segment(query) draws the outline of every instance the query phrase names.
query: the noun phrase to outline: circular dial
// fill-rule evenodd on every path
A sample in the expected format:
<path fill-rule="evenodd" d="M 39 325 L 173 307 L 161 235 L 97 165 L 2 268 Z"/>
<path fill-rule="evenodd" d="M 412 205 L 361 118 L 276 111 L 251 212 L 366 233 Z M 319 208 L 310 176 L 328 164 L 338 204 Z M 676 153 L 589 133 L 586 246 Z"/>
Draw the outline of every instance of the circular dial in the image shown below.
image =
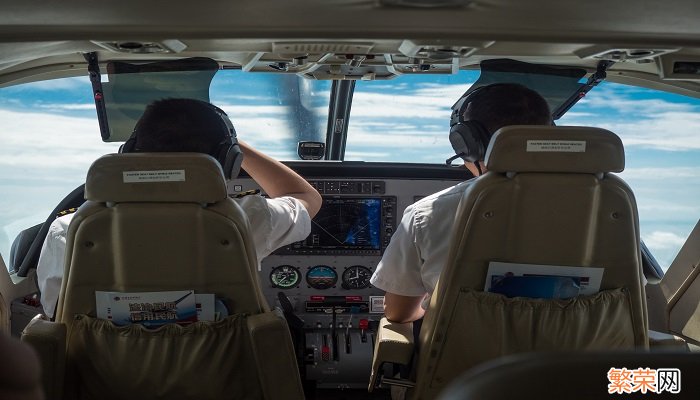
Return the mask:
<path fill-rule="evenodd" d="M 306 275 L 306 280 L 310 287 L 321 290 L 330 288 L 334 286 L 337 282 L 338 276 L 335 270 L 329 266 L 319 265 L 309 269 Z"/>
<path fill-rule="evenodd" d="M 300 273 L 298 269 L 289 265 L 283 265 L 275 267 L 271 272 L 270 275 L 270 280 L 273 286 L 284 289 L 288 289 L 297 286 L 300 280 Z"/>
<path fill-rule="evenodd" d="M 363 266 L 358 265 L 349 267 L 343 272 L 342 277 L 342 282 L 343 288 L 348 289 L 362 289 L 366 288 L 370 286 L 370 280 L 372 273 L 370 269 Z"/>

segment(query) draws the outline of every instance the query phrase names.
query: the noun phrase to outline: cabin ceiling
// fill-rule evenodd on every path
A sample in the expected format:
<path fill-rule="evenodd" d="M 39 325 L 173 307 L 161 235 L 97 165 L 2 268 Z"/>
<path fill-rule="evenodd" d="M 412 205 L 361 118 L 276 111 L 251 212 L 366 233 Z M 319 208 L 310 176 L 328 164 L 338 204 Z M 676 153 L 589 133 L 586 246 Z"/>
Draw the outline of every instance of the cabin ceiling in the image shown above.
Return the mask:
<path fill-rule="evenodd" d="M 97 51 L 101 60 L 134 59 L 203 56 L 241 66 L 245 69 L 267 71 L 271 65 L 283 61 L 286 71 L 318 79 L 328 79 L 342 72 L 336 65 L 349 54 L 369 56 L 361 61 L 366 64 L 383 65 L 400 73 L 421 72 L 418 63 L 422 61 L 434 66 L 427 72 L 444 73 L 478 64 L 483 59 L 508 57 L 524 61 L 583 66 L 593 71 L 602 53 L 616 51 L 625 59 L 636 51 L 657 52 L 638 60 L 617 63 L 613 68 L 621 78 L 648 81 L 647 85 L 665 85 L 678 92 L 699 93 L 698 79 L 662 81 L 659 55 L 665 53 L 700 61 L 700 2 L 696 0 L 649 1 L 594 0 L 584 1 L 536 0 L 456 0 L 467 6 L 446 8 L 410 8 L 381 5 L 395 0 L 239 0 L 196 2 L 179 0 L 113 1 L 23 2 L 0 0 L 0 86 L 85 73 L 84 52 Z M 134 54 L 118 47 L 127 42 L 165 44 L 165 52 L 153 54 Z"/>

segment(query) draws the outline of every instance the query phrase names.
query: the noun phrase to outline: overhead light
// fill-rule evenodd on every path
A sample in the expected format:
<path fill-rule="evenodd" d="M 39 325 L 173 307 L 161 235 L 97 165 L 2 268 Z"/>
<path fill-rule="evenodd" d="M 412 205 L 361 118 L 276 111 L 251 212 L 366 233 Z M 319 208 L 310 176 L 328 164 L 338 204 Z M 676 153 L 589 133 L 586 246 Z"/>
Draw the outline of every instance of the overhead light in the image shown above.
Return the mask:
<path fill-rule="evenodd" d="M 178 53 L 186 49 L 187 47 L 184 43 L 176 39 L 170 39 L 157 42 L 147 41 L 139 41 L 135 40 L 129 41 L 91 41 L 94 43 L 104 48 L 114 52 L 141 54 L 172 53 Z"/>
<path fill-rule="evenodd" d="M 464 7 L 474 2 L 473 0 L 379 0 L 379 4 L 382 6 L 400 7 L 413 8 L 445 8 Z"/>
<path fill-rule="evenodd" d="M 653 61 L 653 59 L 659 56 L 675 52 L 680 48 L 672 47 L 624 46 L 604 45 L 596 45 L 575 51 L 574 53 L 581 58 L 590 58 L 620 62 L 633 62 L 640 63 Z"/>

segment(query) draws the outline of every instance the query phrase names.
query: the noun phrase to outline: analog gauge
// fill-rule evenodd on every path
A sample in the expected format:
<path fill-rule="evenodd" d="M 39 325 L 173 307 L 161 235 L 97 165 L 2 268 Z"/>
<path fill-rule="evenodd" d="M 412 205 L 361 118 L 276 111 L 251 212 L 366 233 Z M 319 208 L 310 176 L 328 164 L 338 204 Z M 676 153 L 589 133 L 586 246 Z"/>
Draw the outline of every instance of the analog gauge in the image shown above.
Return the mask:
<path fill-rule="evenodd" d="M 275 267 L 271 272 L 270 275 L 270 280 L 273 286 L 284 289 L 288 289 L 297 286 L 300 280 L 300 273 L 298 269 L 289 265 L 283 265 Z"/>
<path fill-rule="evenodd" d="M 342 277 L 342 285 L 344 289 L 362 289 L 366 288 L 370 286 L 370 280 L 372 273 L 370 269 L 363 266 L 358 265 L 349 267 L 343 272 Z"/>
<path fill-rule="evenodd" d="M 306 275 L 306 280 L 310 287 L 321 290 L 330 288 L 334 286 L 337 282 L 338 276 L 335 270 L 329 266 L 319 265 L 309 269 Z"/>

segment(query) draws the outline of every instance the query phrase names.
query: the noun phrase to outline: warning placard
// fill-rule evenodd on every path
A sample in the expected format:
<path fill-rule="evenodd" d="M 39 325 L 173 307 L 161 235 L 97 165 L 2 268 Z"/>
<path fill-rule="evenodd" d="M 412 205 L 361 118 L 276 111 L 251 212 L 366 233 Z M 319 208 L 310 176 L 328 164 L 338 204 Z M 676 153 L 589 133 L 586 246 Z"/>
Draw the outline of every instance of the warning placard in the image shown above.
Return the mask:
<path fill-rule="evenodd" d="M 586 152 L 586 141 L 553 140 L 527 140 L 526 152 Z"/>
<path fill-rule="evenodd" d="M 123 171 L 123 182 L 126 183 L 151 182 L 170 182 L 185 181 L 185 170 L 155 170 L 151 171 Z"/>

